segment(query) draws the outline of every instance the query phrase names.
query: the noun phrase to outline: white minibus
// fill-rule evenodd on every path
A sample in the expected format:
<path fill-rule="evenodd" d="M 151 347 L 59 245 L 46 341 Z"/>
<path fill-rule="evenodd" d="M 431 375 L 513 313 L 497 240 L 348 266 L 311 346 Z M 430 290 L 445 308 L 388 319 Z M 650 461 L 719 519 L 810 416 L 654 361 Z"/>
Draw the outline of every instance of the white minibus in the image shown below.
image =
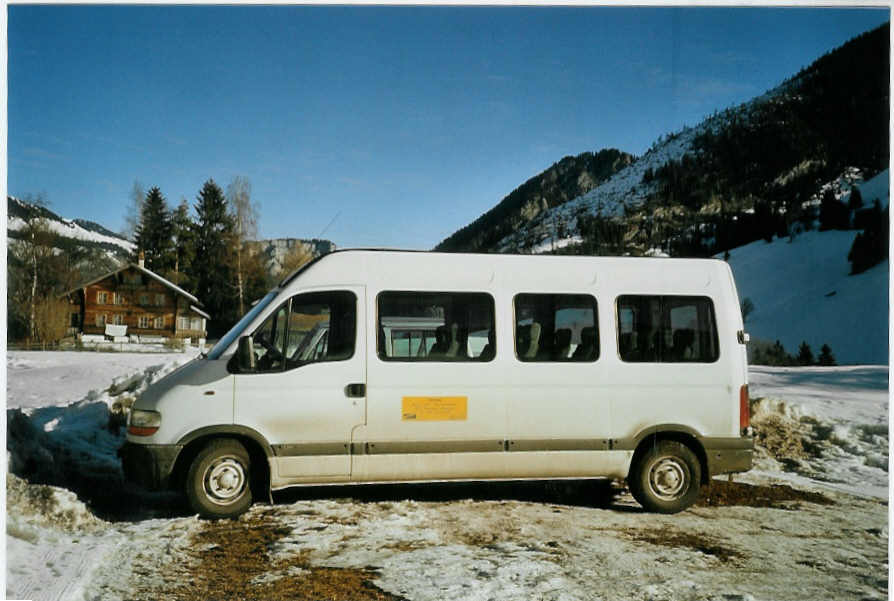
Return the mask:
<path fill-rule="evenodd" d="M 274 490 L 299 485 L 421 481 L 625 478 L 633 495 L 647 510 L 672 514 L 693 504 L 702 484 L 714 475 L 750 470 L 754 440 L 749 423 L 746 354 L 743 324 L 732 272 L 723 260 L 467 254 L 373 250 L 343 250 L 322 256 L 299 269 L 261 300 L 208 352 L 154 384 L 137 399 L 128 416 L 127 441 L 120 452 L 126 477 L 151 489 L 172 487 L 184 491 L 193 510 L 206 517 L 234 517 Z"/>

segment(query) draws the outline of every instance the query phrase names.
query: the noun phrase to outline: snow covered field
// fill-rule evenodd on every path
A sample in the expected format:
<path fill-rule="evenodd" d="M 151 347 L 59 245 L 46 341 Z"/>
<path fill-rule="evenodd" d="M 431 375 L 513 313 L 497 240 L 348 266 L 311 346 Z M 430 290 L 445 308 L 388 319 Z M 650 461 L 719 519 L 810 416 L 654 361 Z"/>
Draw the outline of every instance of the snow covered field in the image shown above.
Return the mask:
<path fill-rule="evenodd" d="M 861 274 L 849 276 L 850 266 L 847 256 L 857 231 L 810 231 L 799 235 L 792 241 L 776 238 L 771 244 L 761 240 L 732 250 L 728 262 L 734 274 L 740 299 L 751 298 L 755 308 L 745 325 L 753 340 L 781 341 L 788 353 L 797 355 L 800 343 L 806 340 L 817 356 L 823 343 L 829 345 L 839 364 L 882 364 L 888 362 L 888 316 L 889 262 L 885 261 Z M 769 274 L 767 265 L 773 265 Z"/>
<path fill-rule="evenodd" d="M 622 488 L 610 490 L 584 482 L 381 486 L 293 490 L 276 496 L 277 505 L 257 505 L 238 521 L 212 523 L 199 520 L 167 495 L 148 496 L 123 486 L 115 452 L 123 437 L 107 427 L 110 411 L 190 357 L 182 354 L 133 356 L 116 353 L 11 353 L 7 357 L 7 459 L 12 473 L 7 480 L 7 597 L 37 599 L 281 598 L 290 599 L 689 599 L 885 599 L 888 591 L 888 367 L 876 366 L 828 368 L 752 368 L 753 419 L 760 441 L 755 469 L 731 485 L 718 481 L 702 503 L 676 516 L 646 515 Z M 30 484 L 19 476 L 53 485 Z"/>

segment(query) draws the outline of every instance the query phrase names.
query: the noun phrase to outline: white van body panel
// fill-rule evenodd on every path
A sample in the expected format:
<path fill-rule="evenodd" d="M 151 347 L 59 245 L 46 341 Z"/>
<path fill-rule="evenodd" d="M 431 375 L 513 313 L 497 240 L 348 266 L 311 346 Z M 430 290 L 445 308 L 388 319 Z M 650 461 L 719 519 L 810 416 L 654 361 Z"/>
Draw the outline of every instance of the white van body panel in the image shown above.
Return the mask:
<path fill-rule="evenodd" d="M 129 437 L 145 444 L 164 444 L 180 440 L 196 430 L 214 425 L 233 424 L 233 387 L 234 377 L 227 370 L 225 362 L 195 359 L 169 374 L 143 392 L 135 404 L 137 408 L 159 411 L 163 416 L 159 430 L 151 436 Z"/>
<path fill-rule="evenodd" d="M 707 440 L 740 438 L 740 389 L 748 382 L 744 347 L 736 336 L 744 328 L 730 266 L 720 260 L 451 254 L 445 253 L 353 250 L 335 252 L 320 259 L 280 286 L 275 298 L 245 325 L 242 334 L 251 334 L 288 298 L 310 291 L 351 291 L 357 296 L 356 345 L 351 359 L 309 364 L 278 373 L 232 375 L 226 368 L 237 350 L 239 336 L 230 337 L 229 345 L 150 389 L 137 403 L 138 408 L 160 410 L 163 426 L 150 438 L 128 435 L 131 444 L 177 444 L 202 427 L 229 424 L 250 430 L 272 450 L 270 479 L 272 489 L 298 484 L 337 482 L 568 477 L 627 477 L 637 444 L 647 433 L 669 431 Z M 492 360 L 456 362 L 383 360 L 378 353 L 380 325 L 399 330 L 399 322 L 379 323 L 378 295 L 390 292 L 481 292 L 493 298 L 496 354 Z M 716 322 L 718 359 L 710 363 L 631 363 L 620 359 L 617 299 L 625 295 L 672 295 L 705 297 L 711 300 Z M 591 362 L 523 362 L 516 355 L 515 295 L 540 293 L 594 296 L 598 320 L 598 358 Z M 413 398 L 458 400 L 457 415 L 446 419 L 407 419 L 405 408 Z M 346 385 L 365 385 L 365 396 L 346 396 Z"/>

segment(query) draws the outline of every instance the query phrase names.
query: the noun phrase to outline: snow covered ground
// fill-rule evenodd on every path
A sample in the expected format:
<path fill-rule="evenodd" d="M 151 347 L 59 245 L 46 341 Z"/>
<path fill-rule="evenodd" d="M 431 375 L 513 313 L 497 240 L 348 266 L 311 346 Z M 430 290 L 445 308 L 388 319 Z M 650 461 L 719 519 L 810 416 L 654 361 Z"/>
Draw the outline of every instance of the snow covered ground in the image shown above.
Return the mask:
<path fill-rule="evenodd" d="M 756 469 L 736 480 L 754 485 L 737 502 L 709 503 L 722 489 L 708 493 L 708 501 L 673 517 L 644 514 L 624 490 L 615 497 L 581 482 L 520 485 L 426 485 L 298 490 L 278 495 L 276 506 L 258 505 L 236 522 L 204 522 L 167 498 L 141 496 L 123 486 L 114 454 L 123 437 L 107 427 L 111 410 L 190 357 L 180 354 L 133 357 L 120 354 L 11 352 L 7 357 L 7 460 L 13 474 L 7 478 L 7 597 L 34 599 L 375 598 L 396 599 L 715 599 L 732 600 L 888 598 L 888 367 L 876 366 L 837 368 L 753 368 L 750 374 L 755 424 L 760 440 Z M 790 500 L 754 503 L 761 494 L 786 493 L 785 483 L 796 487 Z M 801 490 L 820 492 L 835 504 L 823 505 Z M 50 484 L 30 484 L 19 475 Z"/>
<path fill-rule="evenodd" d="M 759 461 L 748 477 L 774 479 L 795 485 L 810 486 L 815 482 L 822 482 L 822 488 L 840 490 L 855 495 L 888 499 L 888 456 L 889 446 L 888 371 L 886 367 L 870 366 L 783 368 L 752 366 L 750 370 L 750 397 L 760 399 L 753 409 L 753 420 L 758 431 L 769 421 L 802 446 L 802 453 L 790 454 L 781 462 L 766 456 Z"/>
<path fill-rule="evenodd" d="M 134 376 L 142 377 L 145 371 L 156 366 L 160 371 L 166 365 L 179 359 L 185 361 L 193 357 L 195 350 L 185 354 L 121 352 L 107 353 L 79 352 L 12 352 L 7 355 L 7 369 L 10 375 L 7 380 L 7 408 L 21 408 L 53 406 L 61 406 L 93 396 L 98 398 L 103 390 L 109 388 L 113 381 Z"/>
<path fill-rule="evenodd" d="M 733 271 L 740 299 L 750 298 L 754 305 L 754 312 L 747 318 L 746 329 L 754 340 L 781 341 L 787 352 L 796 356 L 801 341 L 807 341 L 816 357 L 823 344 L 828 344 L 839 364 L 886 364 L 888 360 L 888 315 L 889 261 L 884 262 L 858 275 L 849 275 L 850 267 L 847 256 L 857 231 L 811 231 L 799 235 L 792 241 L 776 238 L 770 243 L 760 240 L 732 250 L 728 261 Z"/>

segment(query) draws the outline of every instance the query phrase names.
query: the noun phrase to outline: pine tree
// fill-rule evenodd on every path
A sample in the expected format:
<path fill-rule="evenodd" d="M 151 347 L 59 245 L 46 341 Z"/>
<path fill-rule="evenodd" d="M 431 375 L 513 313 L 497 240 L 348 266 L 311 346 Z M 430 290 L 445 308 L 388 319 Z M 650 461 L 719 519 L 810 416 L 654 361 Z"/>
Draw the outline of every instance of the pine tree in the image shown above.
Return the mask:
<path fill-rule="evenodd" d="M 188 291 L 195 291 L 195 278 L 193 274 L 193 264 L 195 256 L 196 236 L 196 227 L 190 215 L 190 210 L 187 200 L 183 198 L 180 204 L 171 214 L 172 234 L 175 244 L 175 261 L 171 280 Z"/>
<path fill-rule="evenodd" d="M 137 256 L 142 251 L 145 256 L 145 267 L 150 270 L 166 276 L 173 270 L 175 261 L 173 234 L 171 221 L 166 202 L 158 187 L 153 187 L 147 194 L 142 207 L 139 224 L 137 228 L 135 238 Z"/>
<path fill-rule="evenodd" d="M 837 365 L 834 355 L 832 354 L 831 349 L 828 344 L 824 344 L 821 349 L 821 353 L 818 359 L 818 365 L 825 366 L 833 366 Z"/>
<path fill-rule="evenodd" d="M 889 213 L 887 208 L 882 213 L 879 201 L 875 200 L 872 209 L 863 212 L 865 229 L 856 236 L 847 257 L 851 265 L 851 274 L 853 275 L 861 273 L 883 261 L 888 257 L 889 241 Z"/>
<path fill-rule="evenodd" d="M 849 226 L 849 215 L 847 207 L 844 203 L 838 200 L 831 189 L 827 189 L 824 193 L 821 201 L 819 217 L 821 231 L 832 229 L 846 230 Z"/>
<path fill-rule="evenodd" d="M 197 216 L 195 245 L 196 255 L 193 263 L 196 282 L 196 295 L 212 316 L 208 328 L 210 336 L 220 336 L 236 321 L 236 305 L 233 301 L 234 285 L 234 276 L 232 268 L 232 260 L 235 236 L 235 225 L 232 217 L 229 213 L 223 190 L 210 178 L 203 186 L 197 198 L 196 212 Z"/>
<path fill-rule="evenodd" d="M 799 365 L 805 366 L 814 365 L 814 357 L 811 349 L 809 345 L 806 341 L 802 341 L 801 345 L 799 347 L 799 353 L 797 357 L 797 361 Z"/>

